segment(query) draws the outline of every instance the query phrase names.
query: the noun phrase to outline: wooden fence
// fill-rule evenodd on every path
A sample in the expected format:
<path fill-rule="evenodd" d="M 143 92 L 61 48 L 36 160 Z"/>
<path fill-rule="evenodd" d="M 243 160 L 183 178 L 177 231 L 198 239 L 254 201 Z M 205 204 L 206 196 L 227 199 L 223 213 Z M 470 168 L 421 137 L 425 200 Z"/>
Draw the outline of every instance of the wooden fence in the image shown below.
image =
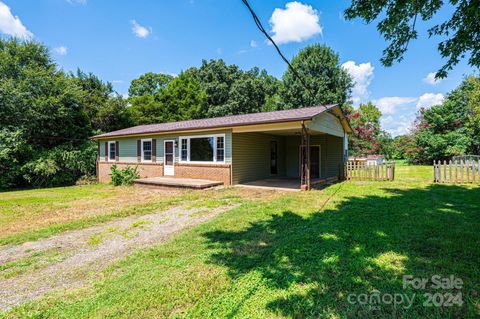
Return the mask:
<path fill-rule="evenodd" d="M 480 183 L 480 161 L 466 160 L 468 161 L 453 161 L 434 161 L 434 182 L 441 183 Z"/>
<path fill-rule="evenodd" d="M 393 181 L 395 174 L 395 162 L 385 162 L 381 164 L 369 165 L 365 162 L 351 161 L 347 161 L 345 167 L 345 179 L 350 180 L 363 180 L 386 181 Z"/>

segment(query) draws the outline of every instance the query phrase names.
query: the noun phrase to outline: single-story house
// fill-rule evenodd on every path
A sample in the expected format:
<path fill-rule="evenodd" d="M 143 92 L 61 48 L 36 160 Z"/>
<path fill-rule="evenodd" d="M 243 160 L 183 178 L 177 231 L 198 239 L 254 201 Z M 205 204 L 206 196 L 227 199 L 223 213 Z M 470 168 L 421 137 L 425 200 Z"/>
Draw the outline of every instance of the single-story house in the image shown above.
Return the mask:
<path fill-rule="evenodd" d="M 193 120 L 157 124 L 141 125 L 102 134 L 92 137 L 98 144 L 97 177 L 100 182 L 108 182 L 110 178 L 110 168 L 114 163 L 120 168 L 127 166 L 138 166 L 139 173 L 142 178 L 169 176 L 181 178 L 193 178 L 220 181 L 225 185 L 230 185 L 271 178 L 286 178 L 297 179 L 304 188 L 309 188 L 311 183 L 343 176 L 344 161 L 348 158 L 348 142 L 347 134 L 351 133 L 351 129 L 338 104 L 305 108 Z"/>

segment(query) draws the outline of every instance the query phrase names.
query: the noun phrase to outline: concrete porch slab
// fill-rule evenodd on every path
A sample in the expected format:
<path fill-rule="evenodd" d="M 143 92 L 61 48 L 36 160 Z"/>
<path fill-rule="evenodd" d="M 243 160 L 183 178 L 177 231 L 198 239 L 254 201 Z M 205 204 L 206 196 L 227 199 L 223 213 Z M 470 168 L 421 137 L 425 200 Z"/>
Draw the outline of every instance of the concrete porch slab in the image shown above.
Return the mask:
<path fill-rule="evenodd" d="M 223 185 L 223 182 L 219 181 L 215 181 L 200 179 L 185 178 L 165 177 L 154 177 L 150 178 L 146 178 L 136 179 L 133 183 L 137 185 L 142 185 L 166 187 L 191 188 L 194 189 L 203 189 Z"/>
<path fill-rule="evenodd" d="M 277 190 L 286 191 L 300 191 L 300 182 L 298 178 L 268 178 L 270 179 L 265 179 L 248 182 L 238 184 L 237 186 L 240 187 L 254 188 L 265 189 Z"/>

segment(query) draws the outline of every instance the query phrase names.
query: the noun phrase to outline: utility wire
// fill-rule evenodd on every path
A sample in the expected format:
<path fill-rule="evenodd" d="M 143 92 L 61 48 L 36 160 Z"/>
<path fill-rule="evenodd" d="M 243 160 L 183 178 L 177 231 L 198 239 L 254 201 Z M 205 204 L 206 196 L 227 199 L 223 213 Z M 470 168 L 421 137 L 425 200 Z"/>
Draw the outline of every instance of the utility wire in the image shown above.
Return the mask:
<path fill-rule="evenodd" d="M 245 5 L 251 14 L 254 21 L 258 29 L 262 32 L 275 48 L 278 53 L 282 59 L 288 66 L 294 75 L 311 95 L 312 99 L 315 100 L 316 92 L 310 88 L 304 79 L 291 64 L 281 51 L 279 47 L 271 37 L 263 26 L 260 20 L 254 11 L 249 4 L 247 0 L 241 0 Z M 323 106 L 327 112 L 333 115 L 341 121 L 343 120 L 340 117 L 329 109 L 324 105 Z M 343 110 L 339 104 L 339 106 L 341 111 L 343 114 Z M 324 67 L 325 69 L 329 69 L 328 67 Z M 303 102 L 302 95 L 301 97 Z"/>
<path fill-rule="evenodd" d="M 315 93 L 307 84 L 297 71 L 291 64 L 281 51 L 277 44 L 275 42 L 271 37 L 263 26 L 260 20 L 254 11 L 249 4 L 247 0 L 242 0 L 242 1 L 248 9 L 249 10 L 256 25 L 261 32 L 262 32 L 275 48 L 278 53 L 282 59 L 288 66 L 294 75 L 302 84 L 309 92 L 312 96 L 314 100 L 316 95 Z"/>

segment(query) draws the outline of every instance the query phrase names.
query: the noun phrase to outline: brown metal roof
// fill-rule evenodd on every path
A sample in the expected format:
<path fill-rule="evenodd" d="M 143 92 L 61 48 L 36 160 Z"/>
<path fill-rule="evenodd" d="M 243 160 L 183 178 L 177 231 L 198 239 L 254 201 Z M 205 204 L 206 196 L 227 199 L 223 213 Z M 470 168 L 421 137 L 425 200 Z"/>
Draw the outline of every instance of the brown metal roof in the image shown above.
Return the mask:
<path fill-rule="evenodd" d="M 211 118 L 165 123 L 157 124 L 141 125 L 123 129 L 94 136 L 92 139 L 96 139 L 121 136 L 147 134 L 204 129 L 218 128 L 259 124 L 305 120 L 310 120 L 315 116 L 338 105 L 332 103 L 331 105 L 319 106 L 304 108 L 267 112 Z"/>

